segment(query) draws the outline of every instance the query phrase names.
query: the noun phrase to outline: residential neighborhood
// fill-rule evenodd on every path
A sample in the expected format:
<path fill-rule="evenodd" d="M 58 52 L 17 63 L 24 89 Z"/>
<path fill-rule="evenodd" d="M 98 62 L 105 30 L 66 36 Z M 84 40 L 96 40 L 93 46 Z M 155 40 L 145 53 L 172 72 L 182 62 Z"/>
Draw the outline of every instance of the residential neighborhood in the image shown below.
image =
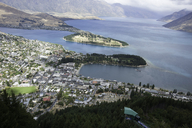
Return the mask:
<path fill-rule="evenodd" d="M 191 94 L 187 93 L 187 94 L 180 92 L 175 91 L 173 92 L 167 90 L 159 89 L 149 84 L 146 86 L 130 84 L 130 83 L 119 82 L 115 80 L 107 80 L 100 78 L 92 78 L 83 76 L 79 74 L 80 67 L 73 62 L 63 63 L 59 64 L 59 61 L 63 58 L 84 58 L 85 55 L 71 51 L 66 50 L 62 45 L 54 44 L 46 42 L 35 40 L 29 40 L 22 37 L 1 33 L 0 36 L 0 88 L 1 92 L 5 89 L 9 89 L 17 87 L 35 87 L 36 91 L 28 93 L 22 93 L 17 94 L 17 98 L 21 101 L 23 107 L 37 119 L 41 115 L 47 112 L 51 111 L 53 112 L 57 110 L 64 109 L 68 107 L 75 106 L 87 106 L 96 105 L 102 102 L 112 102 L 124 99 L 129 99 L 132 91 L 136 91 L 144 93 L 149 93 L 153 96 L 169 98 L 172 98 L 176 100 L 182 100 L 187 102 L 192 101 Z"/>

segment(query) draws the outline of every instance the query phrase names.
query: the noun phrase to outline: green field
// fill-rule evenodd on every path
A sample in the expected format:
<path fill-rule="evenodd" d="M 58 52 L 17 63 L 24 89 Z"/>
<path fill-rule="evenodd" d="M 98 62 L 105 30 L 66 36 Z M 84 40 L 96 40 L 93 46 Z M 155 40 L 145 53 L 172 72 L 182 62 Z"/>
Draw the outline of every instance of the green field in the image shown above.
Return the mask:
<path fill-rule="evenodd" d="M 11 91 L 14 91 L 12 92 L 16 94 L 14 95 L 19 95 L 19 93 L 24 94 L 25 92 L 25 94 L 33 92 L 36 92 L 37 91 L 36 86 L 31 86 L 33 87 L 19 87 L 7 88 L 6 90 L 9 95 L 11 95 Z"/>

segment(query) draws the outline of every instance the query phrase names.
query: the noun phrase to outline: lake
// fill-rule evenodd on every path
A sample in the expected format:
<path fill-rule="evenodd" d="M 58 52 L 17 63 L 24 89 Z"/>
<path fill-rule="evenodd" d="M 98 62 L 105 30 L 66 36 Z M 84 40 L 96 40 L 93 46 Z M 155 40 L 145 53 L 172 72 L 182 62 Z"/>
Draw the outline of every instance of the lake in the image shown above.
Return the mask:
<path fill-rule="evenodd" d="M 60 31 L 40 30 L 26 30 L 6 28 L 0 28 L 0 31 L 16 35 L 22 36 L 29 39 L 36 39 L 40 40 L 59 44 L 63 45 L 66 49 L 78 52 L 84 53 L 98 53 L 110 55 L 111 54 L 131 54 L 138 55 L 144 58 L 147 62 L 149 66 L 144 68 L 140 68 L 141 72 L 139 72 L 134 68 L 104 65 L 86 65 L 80 70 L 80 74 L 91 77 L 108 79 L 137 84 L 141 81 L 143 85 L 148 83 L 153 84 L 157 87 L 171 90 L 175 89 L 186 92 L 188 91 L 192 91 L 192 39 L 192 33 L 181 32 L 172 30 L 162 27 L 164 23 L 151 19 L 123 18 L 108 18 L 104 17 L 105 20 L 100 21 L 98 20 L 74 20 L 66 21 L 66 23 L 77 28 L 107 37 L 109 37 L 124 41 L 128 43 L 130 47 L 122 48 L 114 48 L 99 46 L 90 45 L 75 43 L 68 42 L 63 40 L 62 38 L 67 35 L 72 34 L 71 32 Z"/>

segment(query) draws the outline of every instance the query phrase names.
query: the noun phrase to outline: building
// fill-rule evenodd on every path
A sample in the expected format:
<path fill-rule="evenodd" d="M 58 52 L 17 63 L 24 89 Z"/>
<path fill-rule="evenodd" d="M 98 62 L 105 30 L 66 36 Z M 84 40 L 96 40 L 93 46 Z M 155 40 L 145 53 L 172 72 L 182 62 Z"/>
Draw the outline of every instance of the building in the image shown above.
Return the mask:
<path fill-rule="evenodd" d="M 129 120 L 134 120 L 139 121 L 140 119 L 140 118 L 137 112 L 136 112 L 130 108 L 126 107 L 124 107 L 124 110 L 125 118 Z"/>
<path fill-rule="evenodd" d="M 47 96 L 49 97 L 45 97 L 44 96 L 43 101 L 50 101 L 51 97 L 52 96 Z"/>

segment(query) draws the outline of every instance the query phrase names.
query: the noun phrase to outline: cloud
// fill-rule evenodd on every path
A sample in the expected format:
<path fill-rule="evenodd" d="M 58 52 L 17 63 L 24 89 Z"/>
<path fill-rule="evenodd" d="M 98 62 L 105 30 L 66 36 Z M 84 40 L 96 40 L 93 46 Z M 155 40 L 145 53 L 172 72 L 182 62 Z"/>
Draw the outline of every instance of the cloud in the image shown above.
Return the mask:
<path fill-rule="evenodd" d="M 105 0 L 106 2 L 111 3 L 120 3 L 126 5 L 134 6 L 137 7 L 146 8 L 152 10 L 164 12 L 167 11 L 171 12 L 178 11 L 182 9 L 185 9 L 192 10 L 192 0 Z"/>

